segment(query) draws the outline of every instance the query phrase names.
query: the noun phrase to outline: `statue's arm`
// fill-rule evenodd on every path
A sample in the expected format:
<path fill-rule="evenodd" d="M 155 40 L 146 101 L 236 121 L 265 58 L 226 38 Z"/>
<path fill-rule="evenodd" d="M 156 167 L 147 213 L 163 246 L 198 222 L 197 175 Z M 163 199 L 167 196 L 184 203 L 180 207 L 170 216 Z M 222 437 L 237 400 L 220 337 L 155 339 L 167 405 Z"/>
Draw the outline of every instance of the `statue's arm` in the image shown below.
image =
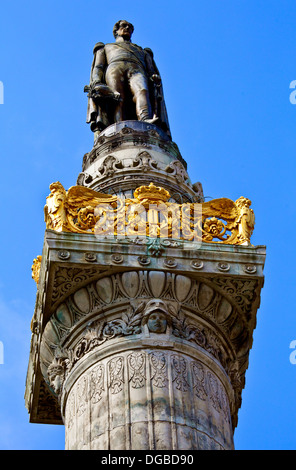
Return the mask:
<path fill-rule="evenodd" d="M 91 77 L 91 83 L 93 84 L 98 83 L 102 83 L 103 81 L 105 68 L 106 66 L 106 58 L 104 44 L 102 43 L 97 43 L 94 49 L 94 60 Z"/>
<path fill-rule="evenodd" d="M 160 83 L 161 82 L 161 78 L 159 72 L 157 68 L 153 57 L 153 53 L 151 49 L 147 48 L 145 48 L 145 58 L 148 76 L 156 83 Z"/>

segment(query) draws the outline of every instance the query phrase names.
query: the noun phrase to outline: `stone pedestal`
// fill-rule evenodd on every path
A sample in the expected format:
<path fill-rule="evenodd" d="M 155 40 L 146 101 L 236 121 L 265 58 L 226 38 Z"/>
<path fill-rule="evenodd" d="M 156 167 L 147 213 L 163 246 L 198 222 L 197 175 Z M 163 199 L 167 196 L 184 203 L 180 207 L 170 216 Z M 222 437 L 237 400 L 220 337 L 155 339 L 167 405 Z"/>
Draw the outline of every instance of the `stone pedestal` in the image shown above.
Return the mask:
<path fill-rule="evenodd" d="M 169 191 L 172 200 L 180 202 L 201 202 L 203 198 L 202 184 L 198 183 L 192 184 L 187 171 L 187 165 L 175 143 L 170 140 L 166 133 L 156 126 L 138 121 L 124 121 L 110 126 L 103 131 L 96 140 L 94 146 L 90 152 L 84 155 L 82 170 L 77 179 L 77 184 L 102 192 L 120 195 L 126 197 L 133 197 L 134 191 L 142 185 L 148 184 L 152 181 L 156 186 L 160 186 Z"/>

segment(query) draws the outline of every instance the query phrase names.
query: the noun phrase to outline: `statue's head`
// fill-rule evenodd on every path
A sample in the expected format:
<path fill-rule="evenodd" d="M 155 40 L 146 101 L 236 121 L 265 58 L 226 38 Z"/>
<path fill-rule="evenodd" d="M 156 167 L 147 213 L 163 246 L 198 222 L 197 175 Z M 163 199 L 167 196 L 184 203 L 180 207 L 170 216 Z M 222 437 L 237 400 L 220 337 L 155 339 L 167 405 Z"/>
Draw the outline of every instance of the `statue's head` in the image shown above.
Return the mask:
<path fill-rule="evenodd" d="M 134 26 L 130 23 L 124 20 L 120 20 L 114 25 L 113 30 L 113 34 L 115 38 L 115 39 L 119 36 L 123 37 L 125 39 L 130 40 L 134 30 Z"/>
<path fill-rule="evenodd" d="M 145 308 L 143 320 L 142 324 L 147 326 L 149 331 L 153 333 L 165 333 L 167 328 L 169 318 L 167 308 L 165 304 L 162 300 L 158 299 L 153 299 L 147 303 Z"/>
<path fill-rule="evenodd" d="M 153 333 L 165 333 L 165 332 L 167 328 L 167 315 L 160 310 L 156 310 L 153 312 L 151 312 L 147 320 L 147 322 L 148 330 Z"/>

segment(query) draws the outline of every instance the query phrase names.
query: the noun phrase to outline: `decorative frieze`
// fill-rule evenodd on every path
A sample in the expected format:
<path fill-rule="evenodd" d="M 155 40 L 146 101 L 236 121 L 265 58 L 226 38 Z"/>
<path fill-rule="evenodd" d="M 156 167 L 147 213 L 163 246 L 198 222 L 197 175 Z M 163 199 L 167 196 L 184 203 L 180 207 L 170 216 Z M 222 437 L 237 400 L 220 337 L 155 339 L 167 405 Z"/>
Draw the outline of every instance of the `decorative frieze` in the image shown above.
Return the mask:
<path fill-rule="evenodd" d="M 167 137 L 159 128 L 150 124 L 128 121 L 126 121 L 122 127 L 119 123 L 110 126 L 106 131 L 101 132 L 90 153 L 85 154 L 83 160 L 83 172 L 96 160 L 117 149 L 136 147 L 140 147 L 144 149 L 149 149 L 153 148 L 158 149 L 160 153 L 164 153 L 177 159 L 186 167 L 186 163 L 181 155 L 177 145 L 169 139 Z"/>

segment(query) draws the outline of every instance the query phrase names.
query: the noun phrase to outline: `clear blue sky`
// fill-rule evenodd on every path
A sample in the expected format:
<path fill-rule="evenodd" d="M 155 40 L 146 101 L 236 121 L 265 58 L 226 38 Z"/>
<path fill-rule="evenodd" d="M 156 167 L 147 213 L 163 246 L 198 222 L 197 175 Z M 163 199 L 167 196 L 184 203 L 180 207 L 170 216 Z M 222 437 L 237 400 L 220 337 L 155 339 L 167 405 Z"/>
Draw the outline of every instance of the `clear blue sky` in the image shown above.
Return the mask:
<path fill-rule="evenodd" d="M 95 2 L 88 0 L 2 1 L 0 20 L 0 80 L 4 85 L 4 104 L 0 105 L 1 140 L 1 223 L 0 338 L 4 346 L 4 364 L 0 364 L 0 449 L 64 449 L 64 427 L 29 424 L 23 398 L 30 343 L 30 323 L 34 310 L 36 287 L 31 275 L 32 260 L 42 251 L 44 233 L 43 210 L 50 183 L 59 180 L 67 188 L 75 184 L 82 165 L 82 156 L 92 148 L 93 135 L 86 124 L 86 97 L 82 88 L 88 83 L 94 43 L 112 41 L 112 27 L 117 20 L 125 19 L 135 24 L 133 42 L 152 49 L 162 76 L 172 135 L 187 163 L 192 182 L 201 181 L 207 198 L 227 197 L 235 200 L 242 195 L 251 199 L 256 218 L 253 245 L 267 245 L 266 276 L 254 339 L 235 439 L 236 449 L 295 449 L 295 390 L 296 366 L 289 363 L 290 342 L 296 338 L 295 305 L 294 255 L 295 199 L 296 105 L 291 104 L 289 83 L 296 78 L 296 4 L 294 0 L 169 0 Z"/>

